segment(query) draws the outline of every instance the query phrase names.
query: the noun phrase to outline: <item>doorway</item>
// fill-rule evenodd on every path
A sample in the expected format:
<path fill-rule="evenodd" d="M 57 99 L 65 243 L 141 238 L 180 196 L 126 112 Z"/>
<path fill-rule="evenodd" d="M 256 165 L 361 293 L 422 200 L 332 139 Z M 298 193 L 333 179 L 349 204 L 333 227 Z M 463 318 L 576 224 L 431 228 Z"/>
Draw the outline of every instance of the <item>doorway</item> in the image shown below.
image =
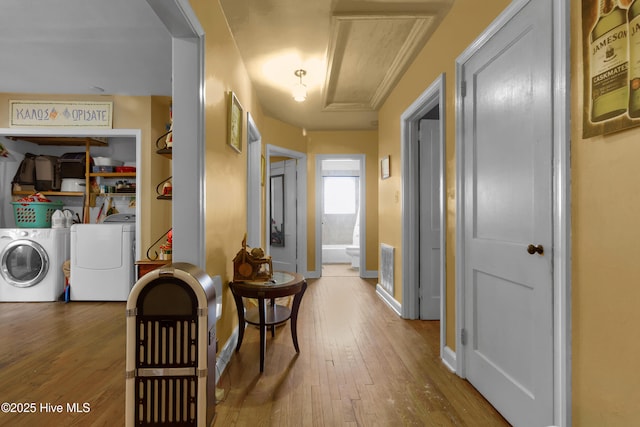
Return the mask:
<path fill-rule="evenodd" d="M 266 253 L 273 256 L 272 252 L 273 248 L 269 243 L 271 239 L 271 221 L 272 203 L 271 199 L 272 185 L 270 177 L 275 174 L 272 171 L 272 164 L 285 158 L 293 161 L 295 165 L 293 170 L 294 178 L 287 187 L 294 192 L 296 201 L 295 211 L 295 225 L 292 230 L 287 229 L 289 236 L 285 236 L 286 241 L 291 242 L 295 247 L 294 261 L 295 271 L 302 274 L 306 277 L 310 277 L 307 271 L 307 170 L 306 154 L 273 145 L 267 144 L 265 148 L 265 192 L 265 228 L 264 226 Z M 274 258 L 274 270 L 276 269 L 275 262 Z M 276 246 L 276 254 L 278 250 Z"/>
<path fill-rule="evenodd" d="M 317 155 L 316 160 L 316 181 L 318 185 L 316 209 L 316 268 L 320 268 L 320 275 L 338 275 L 366 277 L 366 239 L 364 223 L 365 213 L 365 200 L 364 155 Z"/>
<path fill-rule="evenodd" d="M 446 251 L 445 202 L 445 86 L 445 76 L 443 73 L 425 90 L 403 114 L 401 118 L 402 193 L 402 229 L 402 245 L 403 297 L 401 310 L 402 318 L 440 320 L 440 357 L 450 369 L 455 370 L 455 352 L 446 346 L 446 272 L 445 265 Z"/>

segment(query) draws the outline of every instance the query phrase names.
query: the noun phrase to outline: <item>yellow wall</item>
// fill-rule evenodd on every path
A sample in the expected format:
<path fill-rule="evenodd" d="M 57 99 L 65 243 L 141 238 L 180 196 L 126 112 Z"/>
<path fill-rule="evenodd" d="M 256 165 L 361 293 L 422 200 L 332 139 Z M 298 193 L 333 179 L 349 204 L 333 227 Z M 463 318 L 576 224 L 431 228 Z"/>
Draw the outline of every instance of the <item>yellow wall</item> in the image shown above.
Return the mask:
<path fill-rule="evenodd" d="M 306 153 L 307 149 L 307 137 L 304 136 L 301 128 L 291 125 L 270 117 L 265 116 L 263 122 L 259 127 L 262 137 L 263 147 L 267 145 L 273 145 L 278 147 L 303 153 Z"/>
<path fill-rule="evenodd" d="M 581 0 L 571 0 L 571 95 L 572 263 L 572 353 L 573 423 L 577 426 L 625 426 L 638 425 L 640 394 L 640 376 L 637 366 L 640 353 L 640 342 L 637 338 L 640 321 L 640 257 L 638 223 L 640 204 L 638 161 L 640 157 L 640 127 L 606 136 L 582 140 L 583 109 Z"/>
<path fill-rule="evenodd" d="M 316 168 L 316 155 L 325 154 L 365 154 L 366 204 L 366 270 L 377 271 L 378 267 L 378 188 L 379 164 L 377 142 L 377 131 L 309 131 L 308 136 L 308 155 L 307 159 L 308 185 L 308 242 L 307 249 L 309 270 L 316 270 L 315 259 L 316 253 L 315 249 L 316 239 L 315 233 L 316 211 L 316 184 L 315 180 Z"/>
<path fill-rule="evenodd" d="M 446 203 L 447 248 L 446 259 L 446 297 L 447 345 L 455 350 L 455 217 L 456 213 L 455 180 L 455 60 L 470 44 L 505 8 L 511 2 L 507 0 L 478 1 L 474 0 L 457 0 L 443 21 L 385 102 L 379 113 L 379 155 L 390 155 L 391 178 L 379 182 L 379 241 L 390 245 L 396 248 L 395 267 L 395 298 L 402 302 L 402 261 L 401 196 L 400 117 L 410 104 L 442 74 L 446 75 Z"/>
<path fill-rule="evenodd" d="M 247 158 L 246 139 L 247 131 L 246 120 L 243 120 L 243 152 L 238 153 L 227 145 L 227 102 L 229 90 L 234 92 L 243 108 L 245 115 L 249 111 L 261 132 L 263 117 L 256 95 L 218 2 L 206 0 L 192 0 L 191 5 L 206 34 L 205 53 L 205 126 L 206 150 L 205 154 L 206 230 L 206 272 L 211 276 L 220 275 L 223 283 L 223 308 L 222 317 L 217 326 L 217 335 L 221 346 L 225 345 L 237 323 L 236 309 L 228 284 L 233 277 L 232 259 L 241 248 L 241 243 L 246 231 Z"/>

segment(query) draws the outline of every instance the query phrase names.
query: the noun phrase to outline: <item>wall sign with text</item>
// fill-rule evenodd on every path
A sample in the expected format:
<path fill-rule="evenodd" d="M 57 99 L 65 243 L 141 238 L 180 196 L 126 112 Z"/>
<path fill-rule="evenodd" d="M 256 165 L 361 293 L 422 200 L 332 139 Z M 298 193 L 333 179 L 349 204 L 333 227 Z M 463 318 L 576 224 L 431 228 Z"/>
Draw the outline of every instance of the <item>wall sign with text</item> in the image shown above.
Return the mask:
<path fill-rule="evenodd" d="M 112 128 L 112 116 L 113 102 L 73 101 L 38 101 L 10 100 L 10 127 L 56 127 L 79 128 Z"/>
<path fill-rule="evenodd" d="M 640 125 L 640 0 L 582 0 L 583 60 L 583 92 L 584 96 L 583 115 L 583 138 L 612 133 Z"/>

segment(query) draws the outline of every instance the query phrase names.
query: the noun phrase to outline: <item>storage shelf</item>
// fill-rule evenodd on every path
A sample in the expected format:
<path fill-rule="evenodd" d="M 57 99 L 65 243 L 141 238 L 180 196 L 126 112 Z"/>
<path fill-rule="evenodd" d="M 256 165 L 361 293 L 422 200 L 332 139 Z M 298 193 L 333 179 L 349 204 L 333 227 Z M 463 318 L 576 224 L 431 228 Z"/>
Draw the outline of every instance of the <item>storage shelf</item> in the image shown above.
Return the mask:
<path fill-rule="evenodd" d="M 157 150 L 156 153 L 169 159 L 172 159 L 172 148 L 163 148 Z"/>
<path fill-rule="evenodd" d="M 91 157 L 90 150 L 91 147 L 107 147 L 108 143 L 106 138 L 83 136 L 74 137 L 64 136 L 35 136 L 9 135 L 5 137 L 15 141 L 23 141 L 45 146 L 84 146 L 85 150 L 85 161 L 88 165 Z M 84 176 L 85 186 L 85 190 L 80 192 L 43 191 L 39 192 L 45 196 L 60 196 L 83 197 L 83 214 L 82 223 L 90 223 L 90 208 L 95 207 L 97 193 L 92 193 L 90 183 L 91 178 L 100 177 L 109 179 L 128 178 L 136 178 L 136 171 L 132 172 L 89 172 Z M 135 191 L 131 192 L 121 192 L 102 194 L 100 195 L 107 197 L 111 196 L 116 197 L 135 197 Z M 31 195 L 35 191 L 16 191 L 11 193 L 16 196 Z"/>
<path fill-rule="evenodd" d="M 133 192 L 120 192 L 100 193 L 96 193 L 96 196 L 101 197 L 133 197 L 137 196 L 135 191 Z"/>
<path fill-rule="evenodd" d="M 39 191 L 36 190 L 32 191 L 13 191 L 11 195 L 31 195 L 35 193 L 41 194 L 45 196 L 65 196 L 80 197 L 84 196 L 85 192 L 72 192 L 50 191 Z"/>
<path fill-rule="evenodd" d="M 16 141 L 21 140 L 39 145 L 56 146 L 86 146 L 87 142 L 88 142 L 90 146 L 108 146 L 108 143 L 104 140 L 88 137 L 48 137 L 26 136 L 6 136 L 6 138 Z"/>
<path fill-rule="evenodd" d="M 101 177 L 110 178 L 131 177 L 136 177 L 136 172 L 93 172 L 88 175 L 91 177 Z"/>

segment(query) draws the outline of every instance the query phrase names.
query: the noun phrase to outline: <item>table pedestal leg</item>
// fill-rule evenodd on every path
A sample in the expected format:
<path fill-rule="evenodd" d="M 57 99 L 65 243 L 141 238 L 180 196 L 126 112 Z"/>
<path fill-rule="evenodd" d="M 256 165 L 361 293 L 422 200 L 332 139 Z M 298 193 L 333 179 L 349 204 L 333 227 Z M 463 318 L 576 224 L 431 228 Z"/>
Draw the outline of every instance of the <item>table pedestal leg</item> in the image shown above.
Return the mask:
<path fill-rule="evenodd" d="M 264 360 L 266 349 L 266 323 L 265 302 L 264 298 L 258 298 L 258 306 L 260 329 L 260 372 L 264 372 Z"/>
<path fill-rule="evenodd" d="M 245 327 L 244 308 L 242 297 L 234 293 L 233 295 L 236 305 L 238 316 L 238 337 L 236 349 L 236 352 L 238 352 L 241 346 L 243 339 Z"/>
<path fill-rule="evenodd" d="M 299 307 L 304 293 L 307 287 L 306 280 L 303 284 L 302 290 L 294 296 L 291 314 L 291 333 L 294 346 L 296 352 L 300 353 L 297 337 L 297 319 Z"/>
<path fill-rule="evenodd" d="M 270 305 L 271 303 L 271 309 L 273 312 L 273 319 L 275 319 L 276 318 L 275 313 L 276 307 L 276 303 L 275 299 L 271 299 Z M 272 339 L 273 338 L 275 337 L 275 324 L 270 325 Z"/>

